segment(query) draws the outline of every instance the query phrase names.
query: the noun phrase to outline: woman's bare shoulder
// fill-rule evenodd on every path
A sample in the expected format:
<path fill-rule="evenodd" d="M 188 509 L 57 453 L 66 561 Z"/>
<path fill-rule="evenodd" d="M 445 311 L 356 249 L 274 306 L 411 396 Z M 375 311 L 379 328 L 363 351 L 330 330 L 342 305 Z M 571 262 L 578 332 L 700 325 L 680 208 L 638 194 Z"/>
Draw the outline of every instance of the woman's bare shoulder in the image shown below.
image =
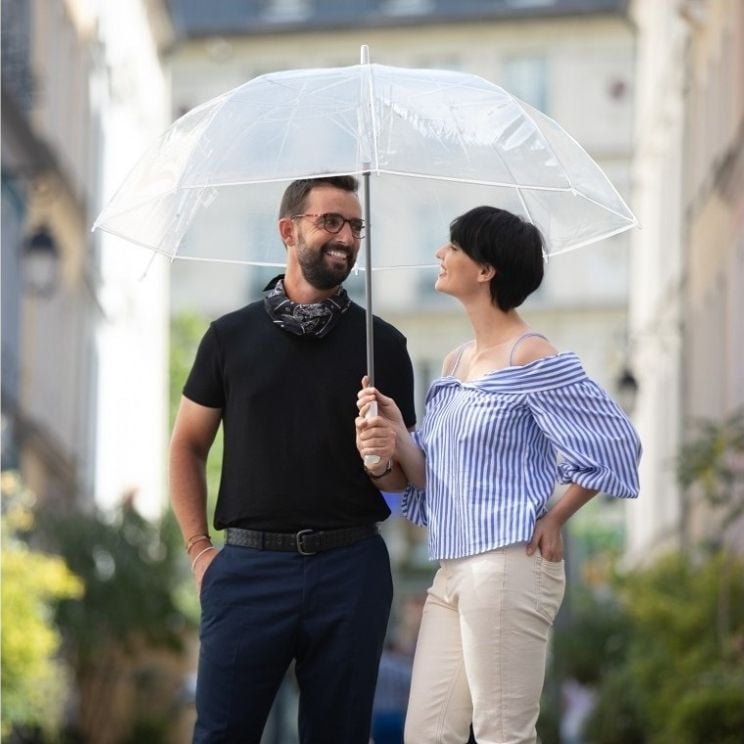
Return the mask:
<path fill-rule="evenodd" d="M 559 352 L 548 339 L 540 335 L 530 335 L 519 341 L 514 350 L 511 361 L 513 366 L 523 366 L 540 359 L 557 355 Z"/>
<path fill-rule="evenodd" d="M 461 358 L 464 351 L 468 345 L 472 344 L 472 341 L 466 341 L 453 349 L 445 356 L 442 367 L 442 376 L 452 375 L 455 370 L 458 363 Z"/>

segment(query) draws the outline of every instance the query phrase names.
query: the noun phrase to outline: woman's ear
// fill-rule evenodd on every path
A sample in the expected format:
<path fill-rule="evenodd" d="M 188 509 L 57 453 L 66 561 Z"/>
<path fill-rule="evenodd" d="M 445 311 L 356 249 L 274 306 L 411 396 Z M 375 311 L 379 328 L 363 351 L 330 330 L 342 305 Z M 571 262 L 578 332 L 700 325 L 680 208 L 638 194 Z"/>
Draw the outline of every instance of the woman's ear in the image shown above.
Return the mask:
<path fill-rule="evenodd" d="M 489 282 L 495 276 L 497 272 L 495 268 L 489 264 L 481 264 L 478 276 L 478 281 Z"/>

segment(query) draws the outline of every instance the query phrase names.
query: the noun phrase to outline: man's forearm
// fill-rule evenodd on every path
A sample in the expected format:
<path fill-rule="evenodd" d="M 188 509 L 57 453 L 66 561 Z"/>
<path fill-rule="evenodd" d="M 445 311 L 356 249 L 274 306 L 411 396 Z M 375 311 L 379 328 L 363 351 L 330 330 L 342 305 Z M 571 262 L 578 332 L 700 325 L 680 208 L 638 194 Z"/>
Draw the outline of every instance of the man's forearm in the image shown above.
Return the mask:
<path fill-rule="evenodd" d="M 194 536 L 208 534 L 207 511 L 206 457 L 186 446 L 173 443 L 170 450 L 170 481 L 169 485 L 171 504 L 185 541 L 189 541 Z"/>

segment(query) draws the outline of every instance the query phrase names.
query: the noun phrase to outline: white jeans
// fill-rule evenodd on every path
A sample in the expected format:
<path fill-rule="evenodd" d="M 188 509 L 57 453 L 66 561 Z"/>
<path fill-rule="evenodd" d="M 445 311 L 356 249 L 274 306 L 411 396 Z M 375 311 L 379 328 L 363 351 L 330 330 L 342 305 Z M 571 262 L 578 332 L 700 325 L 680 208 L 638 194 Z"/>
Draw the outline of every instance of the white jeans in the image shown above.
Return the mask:
<path fill-rule="evenodd" d="M 564 564 L 546 561 L 537 553 L 528 558 L 524 543 L 465 558 L 442 561 L 426 600 L 415 655 L 411 693 L 405 728 L 405 744 L 462 744 L 467 741 L 471 720 L 478 744 L 533 744 L 536 740 L 535 728 L 544 678 L 549 632 L 563 597 L 565 586 Z"/>

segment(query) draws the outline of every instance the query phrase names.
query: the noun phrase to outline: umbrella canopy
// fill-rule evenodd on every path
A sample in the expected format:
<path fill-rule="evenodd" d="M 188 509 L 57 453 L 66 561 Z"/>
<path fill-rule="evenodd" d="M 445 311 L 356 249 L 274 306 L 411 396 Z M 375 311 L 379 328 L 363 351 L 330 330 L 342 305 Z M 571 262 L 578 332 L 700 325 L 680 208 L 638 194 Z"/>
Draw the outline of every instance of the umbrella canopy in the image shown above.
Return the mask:
<path fill-rule="evenodd" d="M 597 164 L 556 122 L 492 83 L 474 75 L 442 70 L 408 69 L 366 63 L 340 68 L 293 70 L 263 75 L 198 107 L 178 119 L 145 154 L 93 225 L 166 256 L 283 265 L 283 251 L 274 229 L 262 240 L 253 239 L 236 254 L 235 247 L 213 242 L 197 256 L 184 250 L 184 239 L 196 216 L 219 196 L 235 199 L 247 212 L 276 214 L 282 189 L 292 180 L 326 174 L 371 174 L 374 207 L 365 215 L 372 228 L 402 208 L 425 221 L 425 212 L 413 205 L 439 204 L 447 222 L 462 211 L 482 203 L 503 207 L 535 223 L 545 235 L 547 254 L 558 254 L 608 237 L 635 226 L 637 220 Z M 435 242 L 427 258 L 382 252 L 371 259 L 373 267 L 430 264 Z"/>

